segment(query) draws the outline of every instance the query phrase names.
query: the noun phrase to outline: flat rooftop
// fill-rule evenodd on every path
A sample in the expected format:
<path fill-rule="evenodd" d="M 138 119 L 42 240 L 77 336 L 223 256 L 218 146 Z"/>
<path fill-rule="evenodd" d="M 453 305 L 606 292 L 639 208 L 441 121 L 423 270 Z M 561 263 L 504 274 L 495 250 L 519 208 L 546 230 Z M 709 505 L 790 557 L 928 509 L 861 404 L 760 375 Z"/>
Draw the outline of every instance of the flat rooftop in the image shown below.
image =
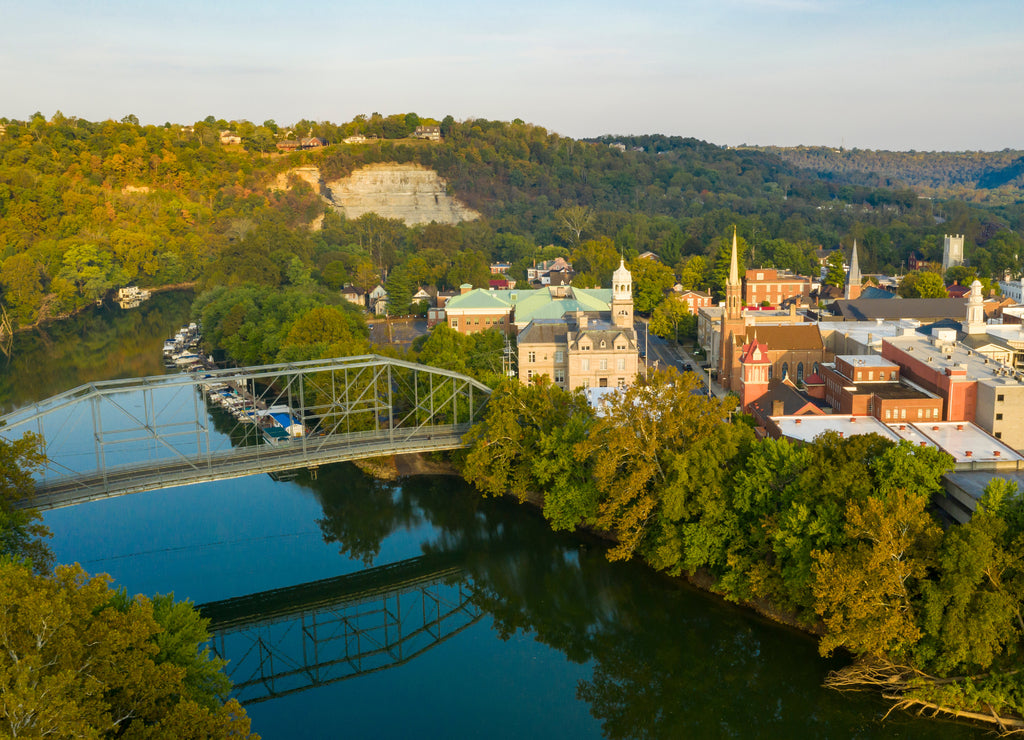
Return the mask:
<path fill-rule="evenodd" d="M 842 360 L 855 367 L 892 367 L 898 365 L 894 362 L 886 359 L 879 355 L 837 355 L 835 358 L 836 361 Z"/>
<path fill-rule="evenodd" d="M 788 416 L 770 417 L 776 423 L 785 437 L 810 443 L 819 435 L 829 431 L 834 431 L 845 437 L 875 433 L 897 443 L 901 438 L 886 425 L 874 417 L 830 414 L 822 415 Z"/>
<path fill-rule="evenodd" d="M 885 340 L 893 347 L 907 353 L 916 360 L 941 373 L 947 370 L 965 370 L 967 378 L 972 380 L 996 382 L 1002 385 L 1021 385 L 1021 382 L 1015 379 L 1012 374 L 1004 375 L 1005 367 L 1000 363 L 983 356 L 958 344 L 954 345 L 936 346 L 933 338 L 918 334 L 914 336 L 897 337 Z"/>
<path fill-rule="evenodd" d="M 1024 457 L 971 422 L 962 421 L 950 422 L 941 422 L 906 424 L 890 424 L 890 428 L 899 436 L 918 445 L 925 442 L 950 454 L 957 463 L 986 462 L 1015 462 L 1024 461 Z"/>

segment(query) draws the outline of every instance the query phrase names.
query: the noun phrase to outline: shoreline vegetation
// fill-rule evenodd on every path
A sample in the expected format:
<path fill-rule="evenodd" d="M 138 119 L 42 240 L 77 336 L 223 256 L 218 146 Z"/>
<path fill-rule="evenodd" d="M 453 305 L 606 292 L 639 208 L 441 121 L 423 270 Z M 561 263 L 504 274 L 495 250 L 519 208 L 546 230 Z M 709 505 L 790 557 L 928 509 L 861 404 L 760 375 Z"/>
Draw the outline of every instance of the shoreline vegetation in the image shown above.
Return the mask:
<path fill-rule="evenodd" d="M 596 418 L 582 399 L 546 384 L 499 386 L 484 418 L 468 435 L 470 446 L 456 463 L 465 478 L 486 496 L 508 495 L 540 508 L 554 530 L 587 530 L 609 541 L 609 560 L 639 558 L 657 571 L 676 577 L 776 621 L 818 636 L 821 655 L 849 653 L 851 664 L 828 675 L 826 686 L 842 691 L 874 691 L 893 703 L 891 709 L 991 723 L 1004 735 L 1024 731 L 1024 672 L 1019 668 L 1024 627 L 1021 621 L 1024 575 L 1024 506 L 1017 488 L 997 479 L 988 489 L 972 522 L 942 530 L 928 510 L 932 495 L 942 495 L 940 477 L 952 464 L 943 453 L 892 443 L 875 435 L 845 439 L 829 434 L 806 446 L 779 440 L 756 440 L 743 417 L 730 422 L 724 404 L 692 396 L 688 378 L 664 371 L 638 383 Z"/>

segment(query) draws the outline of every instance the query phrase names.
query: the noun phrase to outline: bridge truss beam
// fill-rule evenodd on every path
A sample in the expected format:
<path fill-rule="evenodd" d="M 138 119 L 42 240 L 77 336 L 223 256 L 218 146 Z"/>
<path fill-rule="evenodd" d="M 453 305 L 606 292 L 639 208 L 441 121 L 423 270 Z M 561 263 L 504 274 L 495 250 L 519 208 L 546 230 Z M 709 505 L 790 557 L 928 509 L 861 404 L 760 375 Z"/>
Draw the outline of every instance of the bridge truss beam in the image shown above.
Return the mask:
<path fill-rule="evenodd" d="M 14 440 L 30 430 L 43 439 L 48 462 L 37 479 L 37 499 L 27 504 L 49 509 L 115 495 L 259 473 L 305 468 L 362 457 L 460 447 L 462 435 L 481 413 L 490 390 L 473 379 L 445 370 L 375 355 L 90 383 L 0 418 L 0 437 Z"/>

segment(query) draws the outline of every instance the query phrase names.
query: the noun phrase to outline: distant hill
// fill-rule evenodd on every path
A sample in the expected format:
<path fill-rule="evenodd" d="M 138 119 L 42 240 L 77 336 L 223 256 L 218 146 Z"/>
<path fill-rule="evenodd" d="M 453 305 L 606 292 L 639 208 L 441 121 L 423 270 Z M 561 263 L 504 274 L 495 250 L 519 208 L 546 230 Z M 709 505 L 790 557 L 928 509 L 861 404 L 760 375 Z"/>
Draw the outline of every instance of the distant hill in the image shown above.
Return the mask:
<path fill-rule="evenodd" d="M 971 191 L 1003 191 L 999 193 L 974 193 L 970 200 L 1001 200 L 1020 198 L 1024 185 L 1024 151 L 1006 149 L 995 152 L 900 152 L 801 146 L 789 148 L 773 147 L 758 147 L 754 150 L 775 155 L 796 169 L 833 183 L 886 188 L 908 187 L 925 194 L 949 197 L 963 197 Z"/>

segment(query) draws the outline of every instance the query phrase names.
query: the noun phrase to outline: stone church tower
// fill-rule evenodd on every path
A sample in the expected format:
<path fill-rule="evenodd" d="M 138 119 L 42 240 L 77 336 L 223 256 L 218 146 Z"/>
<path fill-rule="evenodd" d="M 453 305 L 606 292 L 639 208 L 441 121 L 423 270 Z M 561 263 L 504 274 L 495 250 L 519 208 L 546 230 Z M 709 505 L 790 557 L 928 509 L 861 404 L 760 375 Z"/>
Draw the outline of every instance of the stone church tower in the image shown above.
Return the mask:
<path fill-rule="evenodd" d="M 950 267 L 964 265 L 964 235 L 944 235 L 942 271 L 943 278 Z"/>
<path fill-rule="evenodd" d="M 624 260 L 620 258 L 620 265 L 612 275 L 612 291 L 611 312 L 614 325 L 621 328 L 633 328 L 633 301 L 631 272 L 624 266 Z"/>

